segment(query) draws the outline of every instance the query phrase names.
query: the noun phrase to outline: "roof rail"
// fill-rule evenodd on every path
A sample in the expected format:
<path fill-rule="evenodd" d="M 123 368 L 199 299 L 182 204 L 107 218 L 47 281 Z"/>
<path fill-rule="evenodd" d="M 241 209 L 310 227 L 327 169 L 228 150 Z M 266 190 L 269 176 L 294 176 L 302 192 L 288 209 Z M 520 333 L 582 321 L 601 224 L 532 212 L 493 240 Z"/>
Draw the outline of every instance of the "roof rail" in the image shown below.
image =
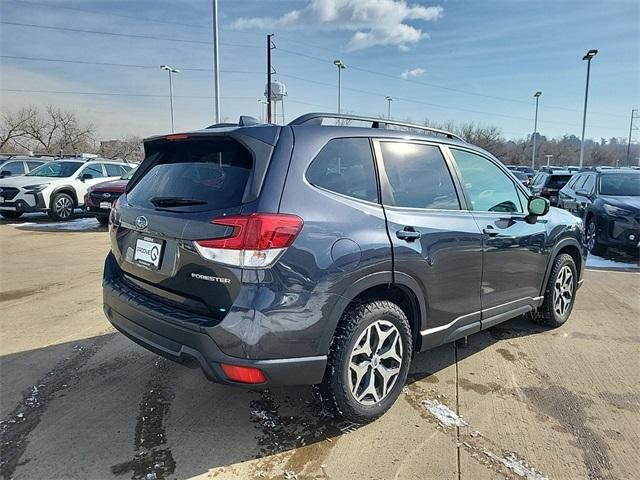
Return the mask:
<path fill-rule="evenodd" d="M 328 113 L 307 113 L 289 122 L 289 125 L 303 125 L 307 124 L 316 125 L 321 125 L 324 118 L 334 119 L 351 120 L 366 122 L 371 122 L 371 128 L 382 128 L 381 125 L 391 125 L 420 130 L 445 136 L 451 139 L 455 139 L 466 143 L 462 137 L 447 131 L 435 128 L 409 123 L 379 118 L 353 115 L 348 114 Z"/>

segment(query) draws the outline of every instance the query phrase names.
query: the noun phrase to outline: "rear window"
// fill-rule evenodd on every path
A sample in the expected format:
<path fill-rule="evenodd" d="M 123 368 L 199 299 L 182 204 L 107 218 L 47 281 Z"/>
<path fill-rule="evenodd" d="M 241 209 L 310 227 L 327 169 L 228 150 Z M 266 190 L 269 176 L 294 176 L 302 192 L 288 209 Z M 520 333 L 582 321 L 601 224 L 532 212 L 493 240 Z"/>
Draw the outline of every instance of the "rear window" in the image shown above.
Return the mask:
<path fill-rule="evenodd" d="M 157 208 L 181 211 L 202 211 L 240 206 L 253 163 L 252 154 L 235 140 L 224 138 L 219 139 L 191 140 L 181 142 L 169 141 L 149 146 L 150 153 L 144 162 L 150 162 L 151 166 L 137 182 L 126 196 L 130 204 L 146 208 Z"/>
<path fill-rule="evenodd" d="M 556 189 L 560 189 L 571 179 L 571 175 L 552 175 L 549 179 L 547 186 L 550 188 Z"/>

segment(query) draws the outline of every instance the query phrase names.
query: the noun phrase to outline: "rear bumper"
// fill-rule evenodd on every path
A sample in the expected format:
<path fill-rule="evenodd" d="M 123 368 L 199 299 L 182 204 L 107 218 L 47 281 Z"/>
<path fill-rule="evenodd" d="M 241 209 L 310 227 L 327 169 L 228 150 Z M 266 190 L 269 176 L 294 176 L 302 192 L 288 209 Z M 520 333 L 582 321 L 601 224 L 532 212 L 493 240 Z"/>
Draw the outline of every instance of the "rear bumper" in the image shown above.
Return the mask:
<path fill-rule="evenodd" d="M 188 328 L 178 325 L 179 320 L 175 318 L 165 309 L 160 310 L 155 307 L 153 299 L 146 299 L 137 293 L 130 291 L 116 278 L 105 277 L 103 281 L 103 295 L 105 315 L 115 328 L 135 342 L 147 349 L 171 360 L 191 366 L 199 366 L 207 378 L 215 382 L 256 387 L 287 385 L 303 385 L 320 383 L 324 375 L 327 360 L 325 356 L 302 357 L 260 360 L 234 357 L 224 353 L 207 333 L 195 325 Z M 267 379 L 266 383 L 247 385 L 228 380 L 220 367 L 221 363 L 259 368 Z"/>

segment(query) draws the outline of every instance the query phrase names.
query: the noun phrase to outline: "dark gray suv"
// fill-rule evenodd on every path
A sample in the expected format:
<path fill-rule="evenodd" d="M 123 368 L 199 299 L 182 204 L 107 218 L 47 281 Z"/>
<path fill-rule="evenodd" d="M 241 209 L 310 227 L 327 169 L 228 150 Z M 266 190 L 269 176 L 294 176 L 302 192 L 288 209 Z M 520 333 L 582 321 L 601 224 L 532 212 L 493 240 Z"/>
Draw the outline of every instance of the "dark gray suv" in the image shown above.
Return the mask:
<path fill-rule="evenodd" d="M 115 327 L 136 342 L 168 358 L 200 366 L 207 377 L 217 382 L 257 386 L 319 384 L 322 398 L 343 418 L 364 423 L 384 413 L 401 393 L 413 354 L 464 337 L 524 313 L 553 327 L 563 324 L 571 313 L 585 264 L 582 222 L 567 212 L 549 207 L 548 200 L 532 196 L 495 157 L 447 132 L 378 119 L 331 114 L 307 114 L 284 126 L 254 124 L 244 116 L 237 126 L 214 126 L 201 131 L 150 138 L 145 143 L 146 157 L 112 210 L 110 221 L 111 248 L 104 270 L 104 312 Z"/>

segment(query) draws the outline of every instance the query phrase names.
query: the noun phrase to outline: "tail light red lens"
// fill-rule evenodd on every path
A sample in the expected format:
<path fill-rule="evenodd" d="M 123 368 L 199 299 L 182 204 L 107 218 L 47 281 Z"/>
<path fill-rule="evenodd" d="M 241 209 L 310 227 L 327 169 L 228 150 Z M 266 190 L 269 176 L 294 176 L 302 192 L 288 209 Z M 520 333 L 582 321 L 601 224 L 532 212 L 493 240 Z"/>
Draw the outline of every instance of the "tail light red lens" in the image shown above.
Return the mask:
<path fill-rule="evenodd" d="M 293 243 L 303 226 L 303 220 L 295 215 L 281 214 L 254 213 L 246 215 L 233 215 L 213 218 L 212 223 L 234 228 L 230 236 L 220 238 L 195 241 L 196 247 L 202 256 L 216 262 L 244 268 L 264 268 L 269 266 Z"/>
<path fill-rule="evenodd" d="M 254 384 L 266 383 L 266 379 L 263 372 L 260 369 L 253 367 L 240 366 L 224 364 L 220 364 L 223 371 L 229 380 L 241 383 Z"/>

